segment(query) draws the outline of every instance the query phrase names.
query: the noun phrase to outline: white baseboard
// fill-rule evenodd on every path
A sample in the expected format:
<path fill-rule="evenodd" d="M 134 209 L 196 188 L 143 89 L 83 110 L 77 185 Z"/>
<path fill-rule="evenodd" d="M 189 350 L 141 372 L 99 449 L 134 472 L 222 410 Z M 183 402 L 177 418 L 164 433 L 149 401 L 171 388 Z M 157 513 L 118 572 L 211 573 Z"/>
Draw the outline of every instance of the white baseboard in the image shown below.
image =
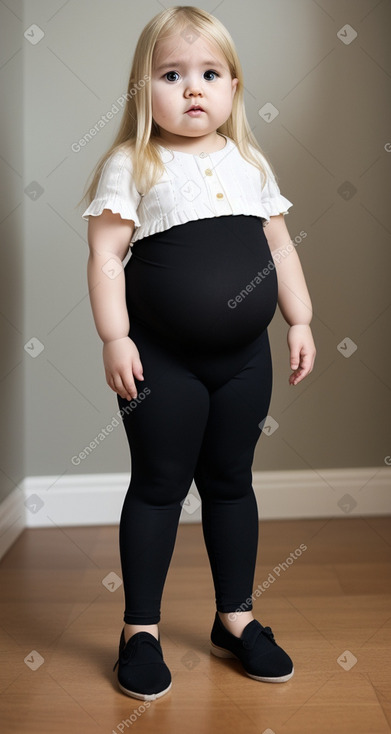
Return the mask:
<path fill-rule="evenodd" d="M 391 467 L 374 467 L 372 468 L 330 469 L 253 472 L 253 486 L 257 500 L 260 520 L 358 516 L 391 515 Z M 4 554 L 24 528 L 106 525 L 118 524 L 122 506 L 129 482 L 129 474 L 118 474 L 27 477 L 0 505 L 0 522 L 3 529 L 0 539 L 0 557 Z M 198 492 L 193 481 L 183 506 L 179 522 L 197 523 L 201 521 L 201 505 Z"/>

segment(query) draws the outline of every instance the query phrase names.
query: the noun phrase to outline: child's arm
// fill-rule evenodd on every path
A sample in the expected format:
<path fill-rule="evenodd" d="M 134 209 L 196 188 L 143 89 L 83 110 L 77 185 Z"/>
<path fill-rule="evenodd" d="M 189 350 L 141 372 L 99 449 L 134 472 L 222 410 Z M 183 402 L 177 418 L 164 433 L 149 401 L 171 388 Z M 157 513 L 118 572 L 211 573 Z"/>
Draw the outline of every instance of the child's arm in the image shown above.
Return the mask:
<path fill-rule="evenodd" d="M 137 390 L 134 383 L 133 373 L 139 381 L 143 379 L 143 371 L 138 350 L 133 341 L 128 337 L 130 325 L 126 304 L 124 270 L 121 262 L 127 254 L 134 227 L 134 221 L 126 220 L 107 209 L 98 216 L 90 216 L 88 226 L 88 242 L 90 250 L 87 268 L 87 274 L 90 300 L 95 324 L 99 335 L 103 342 L 103 356 L 107 383 L 116 392 L 128 400 L 137 396 Z"/>
<path fill-rule="evenodd" d="M 312 371 L 316 353 L 315 346 L 310 326 L 312 315 L 312 306 L 311 301 L 298 255 L 292 242 L 284 220 L 284 214 L 271 217 L 264 230 L 272 255 L 276 269 L 278 281 L 278 304 L 284 318 L 290 326 L 287 339 L 290 352 L 290 366 L 294 371 L 289 378 L 289 382 L 293 385 L 298 383 Z"/>

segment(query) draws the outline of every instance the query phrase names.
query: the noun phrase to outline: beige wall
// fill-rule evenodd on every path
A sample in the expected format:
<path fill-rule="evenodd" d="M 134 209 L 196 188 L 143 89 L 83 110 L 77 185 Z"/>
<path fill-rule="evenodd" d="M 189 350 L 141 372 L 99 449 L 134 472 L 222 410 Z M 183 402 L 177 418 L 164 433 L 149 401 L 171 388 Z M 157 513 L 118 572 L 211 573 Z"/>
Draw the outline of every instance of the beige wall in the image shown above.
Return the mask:
<path fill-rule="evenodd" d="M 391 155 L 390 112 L 390 3 L 373 0 L 320 1 L 300 0 L 224 0 L 221 4 L 199 3 L 225 23 L 235 40 L 245 75 L 247 116 L 258 141 L 275 165 L 282 193 L 295 203 L 286 221 L 293 240 L 303 230 L 307 235 L 297 247 L 313 301 L 313 331 L 318 351 L 314 372 L 301 385 L 290 387 L 287 325 L 278 311 L 269 329 L 274 363 L 274 386 L 270 413 L 280 427 L 271 435 L 262 437 L 256 449 L 254 470 L 381 466 L 391 451 L 388 418 L 390 411 L 390 233 L 389 208 Z M 119 123 L 118 114 L 77 154 L 71 148 L 110 108 L 125 90 L 133 51 L 141 29 L 162 7 L 157 1 L 85 0 L 69 3 L 35 0 L 0 3 L 2 99 L 6 98 L 0 161 L 3 177 L 1 204 L 3 361 L 1 374 L 3 435 L 1 460 L 2 498 L 25 476 L 129 471 L 128 445 L 121 425 L 77 468 L 70 461 L 109 423 L 118 409 L 115 395 L 105 383 L 101 342 L 95 330 L 87 291 L 87 226 L 76 206 L 90 171 L 113 139 Z M 35 46 L 22 35 L 34 23 L 42 29 L 44 37 Z M 359 35 L 345 45 L 336 34 L 347 22 Z M 268 124 L 258 112 L 270 101 L 280 113 Z M 348 336 L 358 347 L 348 359 L 336 348 Z M 44 347 L 34 359 L 23 347 L 35 337 Z M 345 181 L 354 193 L 347 200 L 338 192 Z"/>
<path fill-rule="evenodd" d="M 0 91 L 1 105 L 0 128 L 0 178 L 1 182 L 0 213 L 1 278 L 0 297 L 0 327 L 1 331 L 0 368 L 0 397 L 1 403 L 0 418 L 1 430 L 0 453 L 0 501 L 10 494 L 27 473 L 25 458 L 27 435 L 25 431 L 26 408 L 25 383 L 25 352 L 23 346 L 25 342 L 25 314 L 27 303 L 24 298 L 24 253 L 26 214 L 24 189 L 24 161 L 25 151 L 23 125 L 23 39 L 22 30 L 23 0 L 14 0 L 8 8 L 0 3 Z"/>

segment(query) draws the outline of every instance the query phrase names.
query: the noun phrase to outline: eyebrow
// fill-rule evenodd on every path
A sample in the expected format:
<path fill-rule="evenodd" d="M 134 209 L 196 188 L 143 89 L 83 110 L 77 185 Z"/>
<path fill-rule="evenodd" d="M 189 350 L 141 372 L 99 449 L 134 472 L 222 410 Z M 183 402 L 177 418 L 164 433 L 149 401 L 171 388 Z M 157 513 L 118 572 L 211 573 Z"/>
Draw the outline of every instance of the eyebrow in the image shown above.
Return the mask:
<path fill-rule="evenodd" d="M 173 61 L 168 63 L 163 64 L 156 68 L 157 72 L 167 68 L 179 67 L 184 66 L 182 62 Z M 201 62 L 200 66 L 207 66 L 214 67 L 222 69 L 223 69 L 227 68 L 217 61 L 204 61 L 202 62 Z"/>

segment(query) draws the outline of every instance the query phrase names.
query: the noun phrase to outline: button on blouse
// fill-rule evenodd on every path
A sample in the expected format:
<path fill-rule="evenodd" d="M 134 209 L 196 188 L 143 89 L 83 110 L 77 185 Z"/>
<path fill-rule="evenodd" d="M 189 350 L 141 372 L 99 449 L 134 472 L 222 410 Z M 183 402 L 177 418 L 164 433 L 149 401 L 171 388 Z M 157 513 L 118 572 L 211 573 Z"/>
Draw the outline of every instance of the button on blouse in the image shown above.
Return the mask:
<path fill-rule="evenodd" d="M 94 199 L 81 216 L 86 220 L 91 216 L 99 216 L 105 208 L 118 213 L 125 219 L 132 220 L 135 225 L 130 245 L 144 237 L 193 220 L 218 216 L 244 214 L 257 216 L 263 220 L 269 221 L 270 217 L 281 213 L 286 215 L 292 203 L 282 195 L 268 163 L 257 149 L 252 149 L 266 169 L 267 179 L 263 187 L 260 170 L 242 157 L 234 141 L 225 135 L 226 145 L 221 150 L 210 153 L 202 152 L 196 155 L 179 151 L 175 151 L 159 146 L 165 172 L 145 196 L 138 192 L 133 179 L 131 155 L 125 146 L 115 151 L 106 161 L 103 167 Z"/>

